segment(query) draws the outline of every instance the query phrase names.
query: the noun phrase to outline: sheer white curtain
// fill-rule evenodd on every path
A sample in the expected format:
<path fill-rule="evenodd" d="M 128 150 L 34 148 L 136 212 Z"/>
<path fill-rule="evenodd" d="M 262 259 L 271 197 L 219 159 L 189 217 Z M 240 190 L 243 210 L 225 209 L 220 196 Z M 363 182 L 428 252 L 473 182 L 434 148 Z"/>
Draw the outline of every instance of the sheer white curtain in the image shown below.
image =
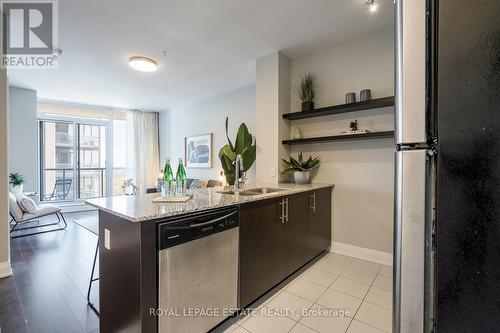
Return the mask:
<path fill-rule="evenodd" d="M 133 179 L 135 184 L 138 188 L 139 193 L 146 193 L 146 188 L 154 186 L 160 170 L 159 163 L 158 126 L 158 112 L 127 111 L 127 167 L 129 178 Z"/>

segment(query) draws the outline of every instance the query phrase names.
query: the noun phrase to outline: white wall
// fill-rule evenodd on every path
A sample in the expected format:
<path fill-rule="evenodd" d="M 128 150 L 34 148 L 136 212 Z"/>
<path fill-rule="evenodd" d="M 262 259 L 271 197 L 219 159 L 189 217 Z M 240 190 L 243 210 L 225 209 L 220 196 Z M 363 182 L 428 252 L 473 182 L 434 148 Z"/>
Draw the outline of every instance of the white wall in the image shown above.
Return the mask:
<path fill-rule="evenodd" d="M 8 137 L 9 129 L 7 125 L 8 123 L 8 106 L 7 102 L 8 96 L 8 83 L 5 69 L 0 69 L 0 215 L 0 278 L 11 275 L 10 261 L 9 246 L 10 242 L 8 220 L 9 222 L 8 207 L 8 169 L 7 165 L 8 157 Z"/>
<path fill-rule="evenodd" d="M 9 167 L 9 172 L 17 172 L 23 175 L 25 180 L 24 191 L 36 191 L 38 182 L 37 163 L 38 145 L 36 112 L 37 114 L 37 94 L 35 90 L 20 88 L 11 86 L 9 89 L 9 148 L 10 152 Z"/>
<path fill-rule="evenodd" d="M 173 162 L 174 173 L 177 165 L 177 159 L 180 157 L 184 158 L 184 143 L 185 137 L 203 134 L 213 133 L 213 148 L 212 155 L 213 167 L 209 169 L 200 169 L 190 168 L 186 169 L 188 178 L 198 178 L 204 180 L 213 179 L 218 180 L 222 168 L 218 156 L 219 149 L 227 143 L 225 132 L 225 118 L 229 115 L 229 134 L 233 144 L 239 124 L 245 122 L 250 132 L 255 135 L 255 86 L 250 86 L 199 102 L 166 111 L 160 113 L 160 160 L 163 167 L 166 156 L 170 156 Z M 255 164 L 248 173 L 249 182 L 255 182 Z"/>
<path fill-rule="evenodd" d="M 333 198 L 333 241 L 389 253 L 392 253 L 393 223 L 393 162 L 394 146 L 393 139 L 373 139 L 369 140 L 342 142 L 333 142 L 309 145 L 294 146 L 291 151 L 295 153 L 302 151 L 306 154 L 321 157 L 322 163 L 312 182 L 321 183 L 336 183 Z M 329 49 L 300 59 L 292 60 L 291 67 L 291 103 L 294 111 L 300 110 L 300 106 L 295 91 L 295 85 L 301 75 L 307 72 L 313 72 L 317 77 L 319 87 L 315 106 L 320 107 L 344 103 L 344 94 L 349 91 L 357 92 L 358 98 L 360 89 L 370 88 L 374 98 L 394 95 L 394 76 L 393 72 L 394 62 L 393 30 L 377 33 L 365 39 L 333 46 Z M 312 136 L 335 135 L 343 129 L 348 130 L 350 121 L 357 119 L 359 127 L 375 131 L 393 129 L 393 108 L 380 109 L 307 120 L 293 121 L 292 125 L 299 125 L 305 137 Z"/>

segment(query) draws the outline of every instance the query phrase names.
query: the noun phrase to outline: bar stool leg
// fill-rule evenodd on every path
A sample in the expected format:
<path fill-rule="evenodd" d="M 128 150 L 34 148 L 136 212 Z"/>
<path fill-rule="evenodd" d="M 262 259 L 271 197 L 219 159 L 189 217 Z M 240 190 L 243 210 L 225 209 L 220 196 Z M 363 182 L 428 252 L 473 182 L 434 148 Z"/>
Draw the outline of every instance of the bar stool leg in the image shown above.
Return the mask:
<path fill-rule="evenodd" d="M 94 280 L 94 274 L 97 257 L 99 246 L 99 241 L 97 241 L 97 243 L 94 257 L 91 275 L 89 283 L 88 291 L 87 296 L 87 302 L 91 309 L 99 316 L 99 311 L 95 308 L 94 304 L 90 301 L 90 296 L 92 285 L 93 282 L 98 280 L 100 278 L 95 278 Z"/>

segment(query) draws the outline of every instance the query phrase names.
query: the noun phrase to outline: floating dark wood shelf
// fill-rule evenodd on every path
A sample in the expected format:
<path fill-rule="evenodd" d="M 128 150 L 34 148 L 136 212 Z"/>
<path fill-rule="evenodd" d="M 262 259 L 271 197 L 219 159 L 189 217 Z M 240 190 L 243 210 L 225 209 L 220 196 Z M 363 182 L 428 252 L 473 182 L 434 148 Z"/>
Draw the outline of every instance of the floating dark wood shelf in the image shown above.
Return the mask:
<path fill-rule="evenodd" d="M 297 139 L 283 140 L 282 144 L 290 145 L 307 144 L 318 143 L 332 141 L 344 141 L 353 140 L 368 139 L 385 138 L 389 138 L 394 137 L 394 131 L 381 131 L 379 132 L 370 132 L 362 134 L 354 134 L 342 135 L 330 136 L 307 138 Z"/>
<path fill-rule="evenodd" d="M 339 105 L 320 108 L 311 111 L 307 111 L 295 112 L 283 114 L 284 119 L 294 120 L 317 117 L 340 114 L 343 113 L 367 110 L 388 107 L 395 105 L 395 100 L 394 96 L 390 96 L 366 101 Z"/>

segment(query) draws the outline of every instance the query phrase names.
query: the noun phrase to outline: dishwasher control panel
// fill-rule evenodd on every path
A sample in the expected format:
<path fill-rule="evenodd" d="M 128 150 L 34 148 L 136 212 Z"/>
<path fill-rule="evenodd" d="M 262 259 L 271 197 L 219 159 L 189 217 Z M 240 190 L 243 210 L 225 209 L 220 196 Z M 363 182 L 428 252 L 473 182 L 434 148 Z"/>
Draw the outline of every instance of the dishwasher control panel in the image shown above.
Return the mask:
<path fill-rule="evenodd" d="M 238 208 L 232 208 L 221 210 L 194 214 L 174 220 L 158 224 L 158 250 L 160 250 L 187 242 L 196 239 L 237 227 L 239 226 L 239 212 Z"/>

